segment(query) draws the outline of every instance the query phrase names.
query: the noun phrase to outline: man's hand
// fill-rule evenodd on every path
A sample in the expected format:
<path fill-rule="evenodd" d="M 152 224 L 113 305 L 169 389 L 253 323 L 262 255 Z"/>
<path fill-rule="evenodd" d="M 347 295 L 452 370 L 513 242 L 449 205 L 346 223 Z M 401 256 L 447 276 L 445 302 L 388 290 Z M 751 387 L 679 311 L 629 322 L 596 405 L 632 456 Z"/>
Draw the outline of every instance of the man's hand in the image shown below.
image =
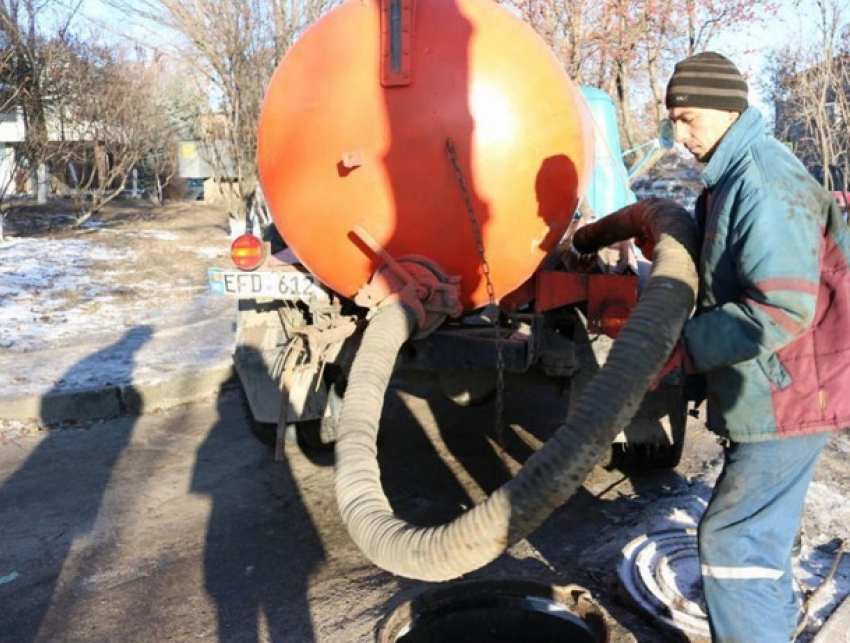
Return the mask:
<path fill-rule="evenodd" d="M 693 365 L 685 345 L 684 339 L 680 339 L 674 348 L 668 360 L 650 386 L 648 390 L 655 390 L 660 384 L 663 379 L 670 373 L 678 370 L 684 373 L 690 373 L 694 372 Z"/>

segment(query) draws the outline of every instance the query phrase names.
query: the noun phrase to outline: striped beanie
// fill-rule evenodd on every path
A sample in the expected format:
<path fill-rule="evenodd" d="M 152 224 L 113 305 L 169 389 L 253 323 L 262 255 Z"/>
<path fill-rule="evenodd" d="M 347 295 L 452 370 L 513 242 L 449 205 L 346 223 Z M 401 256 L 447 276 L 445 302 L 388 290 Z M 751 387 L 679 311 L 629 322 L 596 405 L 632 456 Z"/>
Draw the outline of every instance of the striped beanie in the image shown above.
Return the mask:
<path fill-rule="evenodd" d="M 720 54 L 712 52 L 703 52 L 685 59 L 676 64 L 666 90 L 666 105 L 668 109 L 676 107 L 693 107 L 742 112 L 748 108 L 748 86 L 738 69 L 729 59 Z"/>

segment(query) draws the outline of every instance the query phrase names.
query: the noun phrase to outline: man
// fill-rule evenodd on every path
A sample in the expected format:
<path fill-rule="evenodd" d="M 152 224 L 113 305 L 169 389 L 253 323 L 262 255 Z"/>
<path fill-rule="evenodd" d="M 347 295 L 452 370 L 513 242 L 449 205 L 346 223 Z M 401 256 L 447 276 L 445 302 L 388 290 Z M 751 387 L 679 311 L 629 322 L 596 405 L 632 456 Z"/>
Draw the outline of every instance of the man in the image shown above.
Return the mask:
<path fill-rule="evenodd" d="M 694 207 L 702 242 L 699 260 L 700 290 L 696 314 L 686 323 L 681 340 L 663 373 L 678 365 L 705 376 L 707 399 L 707 427 L 721 436 L 725 458 L 724 467 L 699 527 L 699 551 L 706 608 L 714 643 L 786 643 L 794 638 L 800 616 L 792 578 L 792 549 L 801 521 L 805 497 L 818 458 L 832 431 L 850 426 L 850 280 L 850 236 L 838 208 L 828 192 L 818 185 L 786 147 L 768 135 L 761 114 L 748 104 L 748 86 L 736 66 L 721 54 L 704 52 L 677 63 L 667 88 L 666 104 L 677 138 L 704 166 L 701 178 L 707 186 Z"/>

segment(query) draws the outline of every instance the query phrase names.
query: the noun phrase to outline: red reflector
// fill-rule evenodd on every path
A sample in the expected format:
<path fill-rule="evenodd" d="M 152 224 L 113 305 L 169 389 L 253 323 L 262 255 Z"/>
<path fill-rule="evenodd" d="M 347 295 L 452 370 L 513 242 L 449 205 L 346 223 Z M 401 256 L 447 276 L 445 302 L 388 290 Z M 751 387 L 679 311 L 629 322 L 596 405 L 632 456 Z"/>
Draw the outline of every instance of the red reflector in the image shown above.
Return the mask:
<path fill-rule="evenodd" d="M 611 338 L 615 338 L 623 328 L 630 314 L 631 310 L 628 306 L 620 305 L 610 305 L 605 308 L 600 318 L 599 324 L 603 333 Z"/>
<path fill-rule="evenodd" d="M 256 236 L 249 234 L 245 234 L 235 238 L 231 245 L 231 258 L 234 264 L 239 268 L 243 270 L 254 270 L 262 264 L 265 258 L 265 247 L 262 241 Z"/>

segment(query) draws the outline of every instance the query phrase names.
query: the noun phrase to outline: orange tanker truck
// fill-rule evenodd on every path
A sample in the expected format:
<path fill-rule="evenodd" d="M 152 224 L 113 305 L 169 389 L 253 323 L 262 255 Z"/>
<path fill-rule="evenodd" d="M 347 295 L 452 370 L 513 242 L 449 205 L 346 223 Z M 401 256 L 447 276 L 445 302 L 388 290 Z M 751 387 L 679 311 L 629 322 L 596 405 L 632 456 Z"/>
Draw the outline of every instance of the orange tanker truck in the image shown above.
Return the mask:
<path fill-rule="evenodd" d="M 544 42 L 510 11 L 488 0 L 348 0 L 311 26 L 281 61 L 268 86 L 259 123 L 257 159 L 261 191 L 272 219 L 233 241 L 234 270 L 210 270 L 211 290 L 240 300 L 234 363 L 259 438 L 279 446 L 294 438 L 307 447 L 335 447 L 337 502 L 350 535 L 374 563 L 401 576 L 444 581 L 485 565 L 533 529 L 579 488 L 590 469 L 607 455 L 633 467 L 673 467 L 680 458 L 686 412 L 681 383 L 672 378 L 647 393 L 693 307 L 696 287 L 693 222 L 681 207 L 664 200 L 634 202 L 619 154 L 613 104 L 601 91 L 574 86 Z M 394 515 L 379 482 L 376 439 L 387 384 L 397 373 L 427 372 L 458 404 L 474 404 L 502 394 L 503 374 L 539 373 L 571 383 L 571 409 L 562 426 L 506 485 L 450 523 L 429 528 L 408 524 Z M 646 237 L 654 246 L 652 265 L 633 252 L 634 237 Z"/>

